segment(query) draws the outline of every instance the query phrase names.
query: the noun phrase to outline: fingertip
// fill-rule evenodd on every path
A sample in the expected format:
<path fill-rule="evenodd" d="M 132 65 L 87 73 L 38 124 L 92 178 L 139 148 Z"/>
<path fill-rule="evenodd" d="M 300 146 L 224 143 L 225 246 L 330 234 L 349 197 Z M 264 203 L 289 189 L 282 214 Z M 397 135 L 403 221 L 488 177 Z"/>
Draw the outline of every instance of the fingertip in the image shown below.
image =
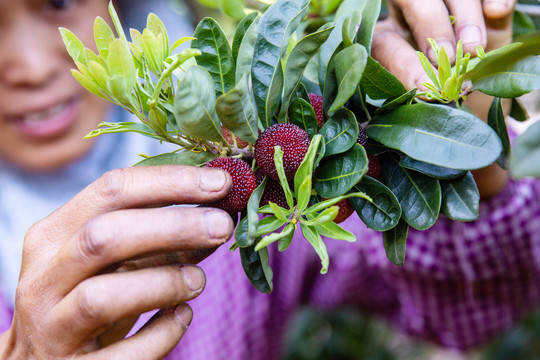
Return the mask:
<path fill-rule="evenodd" d="M 180 323 L 184 329 L 187 329 L 191 323 L 193 317 L 193 313 L 191 307 L 188 305 L 184 303 L 179 305 L 175 308 L 174 313 L 177 319 Z"/>
<path fill-rule="evenodd" d="M 204 168 L 205 171 L 201 172 L 200 177 L 200 183 L 199 185 L 201 189 L 206 192 L 219 192 L 230 188 L 232 181 L 231 176 L 225 171 L 220 169 L 212 168 Z"/>
<path fill-rule="evenodd" d="M 499 20 L 504 18 L 510 15 L 513 10 L 514 6 L 512 1 L 506 0 L 485 0 L 483 7 L 484 14 L 488 19 L 495 20 Z"/>

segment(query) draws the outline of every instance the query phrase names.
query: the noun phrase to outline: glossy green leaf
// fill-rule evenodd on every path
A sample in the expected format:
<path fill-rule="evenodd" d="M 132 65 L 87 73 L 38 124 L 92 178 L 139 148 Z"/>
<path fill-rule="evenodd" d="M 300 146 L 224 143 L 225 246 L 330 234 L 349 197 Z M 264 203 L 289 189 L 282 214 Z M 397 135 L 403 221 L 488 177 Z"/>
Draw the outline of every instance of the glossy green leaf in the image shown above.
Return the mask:
<path fill-rule="evenodd" d="M 525 121 L 529 119 L 529 115 L 527 109 L 521 104 L 519 100 L 514 98 L 512 101 L 510 116 L 511 117 L 516 120 L 521 122 Z"/>
<path fill-rule="evenodd" d="M 245 74 L 234 88 L 227 93 L 218 98 L 215 106 L 217 114 L 223 125 L 241 139 L 254 145 L 258 137 L 258 126 L 257 109 L 255 101 L 249 88 L 248 79 L 249 74 Z"/>
<path fill-rule="evenodd" d="M 361 44 L 367 49 L 368 53 L 371 53 L 371 47 L 373 34 L 375 25 L 379 18 L 381 7 L 381 0 L 368 0 L 363 2 L 363 7 L 361 12 L 362 16 L 361 23 L 356 36 L 356 41 Z"/>
<path fill-rule="evenodd" d="M 416 172 L 406 169 L 400 167 L 397 159 L 392 156 L 382 156 L 383 176 L 384 182 L 388 187 L 396 196 L 401 206 L 403 219 L 412 227 L 419 230 L 425 230 L 433 226 L 438 218 L 441 205 L 441 187 L 438 180 Z"/>
<path fill-rule="evenodd" d="M 206 69 L 196 66 L 189 69 L 178 87 L 174 103 L 175 118 L 179 129 L 187 135 L 206 140 L 224 141 L 221 131 L 221 124 L 218 118 L 214 107 L 216 102 L 214 86 L 214 81 Z"/>
<path fill-rule="evenodd" d="M 237 61 L 238 56 L 240 47 L 243 40 L 246 34 L 250 27 L 258 16 L 258 12 L 252 12 L 247 15 L 241 20 L 236 29 L 231 46 L 232 55 L 235 62 Z"/>
<path fill-rule="evenodd" d="M 355 92 L 364 71 L 367 61 L 368 54 L 365 48 L 359 44 L 355 44 L 339 52 L 334 59 L 335 65 L 335 74 L 338 86 L 336 98 L 330 107 L 327 113 L 332 114 L 347 103 Z"/>
<path fill-rule="evenodd" d="M 479 207 L 480 195 L 475 181 L 473 175 L 469 172 L 467 175 L 459 179 L 445 181 L 441 181 L 442 197 L 441 213 L 454 220 L 463 221 L 473 221 L 479 218 Z"/>
<path fill-rule="evenodd" d="M 135 164 L 134 166 L 145 166 L 168 165 L 204 166 L 207 162 L 217 157 L 218 156 L 209 152 L 192 152 L 188 150 L 185 150 L 180 152 L 166 153 L 150 157 L 147 158 Z"/>
<path fill-rule="evenodd" d="M 290 123 L 298 126 L 304 130 L 312 137 L 318 132 L 318 127 L 316 115 L 312 105 L 302 98 L 296 98 L 291 105 L 289 109 L 289 119 Z"/>
<path fill-rule="evenodd" d="M 369 137 L 391 148 L 399 150 L 417 160 L 453 169 L 469 170 L 481 168 L 491 164 L 498 158 L 502 149 L 501 143 L 495 132 L 485 123 L 473 115 L 447 106 L 421 103 L 409 106 L 402 106 L 394 110 L 374 117 L 365 131 Z"/>
<path fill-rule="evenodd" d="M 248 73 L 251 78 L 252 65 L 253 61 L 254 49 L 257 38 L 257 33 L 258 27 L 260 20 L 260 16 L 257 16 L 250 25 L 242 39 L 240 46 L 238 49 L 238 54 L 236 58 L 236 75 L 235 77 L 237 81 L 242 77 L 244 73 Z"/>
<path fill-rule="evenodd" d="M 301 226 L 302 233 L 306 239 L 313 247 L 321 260 L 321 264 L 322 266 L 321 270 L 321 274 L 325 274 L 328 270 L 329 262 L 329 258 L 326 247 L 320 235 L 315 228 L 307 226 Z"/>
<path fill-rule="evenodd" d="M 511 146 L 507 127 L 505 117 L 502 106 L 502 102 L 500 98 L 495 98 L 490 108 L 488 115 L 488 125 L 496 132 L 500 139 L 502 143 L 502 151 L 500 156 L 497 160 L 497 164 L 504 169 L 508 169 L 511 153 Z"/>
<path fill-rule="evenodd" d="M 382 99 L 387 99 L 400 96 L 407 93 L 406 89 L 398 79 L 378 62 L 371 57 L 368 57 L 367 63 L 360 83 L 362 88 L 370 98 L 375 100 Z"/>
<path fill-rule="evenodd" d="M 265 247 L 259 251 L 254 251 L 254 246 L 250 247 L 242 248 L 238 249 L 240 250 L 241 263 L 248 278 L 254 287 L 258 290 L 264 293 L 271 293 L 273 288 L 273 273 L 270 267 L 268 251 Z"/>
<path fill-rule="evenodd" d="M 259 23 L 254 51 L 252 70 L 252 85 L 259 111 L 259 116 L 265 128 L 269 127 L 273 116 L 278 107 L 283 85 L 283 70 L 281 64 L 281 59 L 285 53 L 290 36 L 297 27 L 307 12 L 309 0 L 279 0 L 266 10 Z"/>
<path fill-rule="evenodd" d="M 321 196 L 328 199 L 340 196 L 348 192 L 362 177 L 367 171 L 367 156 L 364 148 L 358 144 L 354 144 L 354 146 L 346 152 L 341 154 L 335 155 L 324 159 L 319 166 L 316 172 L 316 181 L 314 187 Z"/>
<path fill-rule="evenodd" d="M 325 157 L 345 152 L 351 148 L 357 141 L 359 132 L 359 125 L 353 112 L 345 108 L 339 110 L 324 124 L 319 133 L 323 136 L 325 143 Z"/>
<path fill-rule="evenodd" d="M 401 157 L 400 164 L 401 167 L 416 171 L 434 178 L 442 180 L 449 180 L 458 178 L 462 177 L 466 175 L 467 171 L 463 170 L 458 170 L 446 168 L 423 162 L 413 159 L 410 157 L 405 155 Z"/>
<path fill-rule="evenodd" d="M 283 100 L 280 117 L 279 116 L 281 122 L 286 122 L 287 112 L 295 91 L 301 80 L 305 70 L 309 62 L 317 52 L 321 46 L 327 39 L 334 27 L 330 27 L 308 35 L 299 41 L 294 47 L 288 57 L 285 69 L 284 79 Z"/>
<path fill-rule="evenodd" d="M 510 166 L 510 170 L 512 177 L 516 178 L 531 177 L 540 178 L 540 157 L 540 122 L 537 122 L 528 127 L 526 131 L 516 139 L 513 148 Z"/>
<path fill-rule="evenodd" d="M 219 24 L 213 18 L 205 18 L 197 26 L 193 36 L 197 39 L 192 41 L 191 48 L 200 50 L 202 54 L 196 58 L 198 65 L 203 67 L 208 70 L 213 80 L 216 92 L 218 96 L 228 92 L 235 86 L 235 64 L 230 46 L 228 40 Z"/>
<path fill-rule="evenodd" d="M 362 192 L 370 197 L 371 201 L 363 198 L 357 197 L 350 198 L 349 201 L 353 206 L 360 217 L 367 227 L 377 231 L 386 231 L 396 227 L 401 217 L 401 208 L 398 200 L 392 191 L 380 182 L 368 176 L 364 176 L 360 182 L 353 187 L 353 191 Z"/>
<path fill-rule="evenodd" d="M 408 234 L 408 224 L 404 221 L 400 221 L 398 225 L 394 228 L 383 233 L 383 242 L 386 254 L 388 259 L 394 264 L 398 266 L 402 266 L 404 264 L 406 255 L 406 242 Z"/>

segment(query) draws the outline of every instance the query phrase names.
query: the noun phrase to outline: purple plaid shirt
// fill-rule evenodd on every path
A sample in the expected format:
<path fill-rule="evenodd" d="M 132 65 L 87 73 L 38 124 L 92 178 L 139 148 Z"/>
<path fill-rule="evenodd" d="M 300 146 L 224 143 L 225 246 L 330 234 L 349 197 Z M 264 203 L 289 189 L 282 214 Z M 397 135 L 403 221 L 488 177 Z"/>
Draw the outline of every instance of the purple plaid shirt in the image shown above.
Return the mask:
<path fill-rule="evenodd" d="M 194 312 L 194 319 L 185 336 L 168 359 L 209 359 L 214 360 L 279 359 L 282 354 L 283 335 L 293 315 L 300 305 L 307 303 L 325 307 L 353 304 L 367 312 L 378 314 L 406 333 L 452 348 L 465 349 L 480 345 L 513 325 L 540 302 L 540 182 L 534 180 L 510 181 L 501 193 L 481 204 L 479 221 L 461 224 L 442 217 L 429 231 L 410 230 L 407 246 L 406 262 L 403 267 L 395 267 L 386 258 L 380 234 L 366 228 L 355 215 L 343 224 L 357 235 L 356 244 L 326 239 L 330 258 L 329 274 L 319 275 L 320 261 L 307 241 L 297 234 L 290 248 L 281 254 L 271 248 L 271 262 L 274 272 L 274 291 L 270 296 L 257 292 L 246 279 L 241 266 L 238 252 L 229 253 L 227 244 L 201 264 L 207 275 L 207 287 L 200 297 L 190 302 Z M 6 304 L 0 303 L 0 322 L 5 330 L 9 325 L 13 313 Z"/>

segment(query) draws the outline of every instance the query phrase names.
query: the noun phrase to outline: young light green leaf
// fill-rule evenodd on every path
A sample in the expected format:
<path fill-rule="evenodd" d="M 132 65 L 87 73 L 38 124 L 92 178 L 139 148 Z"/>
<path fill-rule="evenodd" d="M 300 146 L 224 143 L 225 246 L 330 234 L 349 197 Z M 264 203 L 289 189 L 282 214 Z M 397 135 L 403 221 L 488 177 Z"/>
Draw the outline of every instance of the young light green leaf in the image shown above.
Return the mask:
<path fill-rule="evenodd" d="M 351 192 L 351 193 L 326 200 L 318 202 L 314 204 L 304 211 L 303 210 L 302 215 L 311 216 L 311 214 L 320 212 L 336 204 L 345 199 L 353 198 L 357 197 L 362 198 L 370 202 L 374 201 L 368 196 L 368 195 L 362 192 Z"/>
<path fill-rule="evenodd" d="M 149 157 L 135 164 L 134 166 L 145 166 L 168 165 L 178 165 L 199 166 L 197 167 L 203 166 L 209 161 L 210 161 L 218 156 L 209 152 L 192 152 L 188 150 L 184 150 L 179 152 L 167 153 Z"/>
<path fill-rule="evenodd" d="M 325 245 L 320 235 L 315 228 L 307 226 L 301 226 L 301 229 L 304 236 L 313 247 L 320 258 L 322 267 L 321 270 L 321 274 L 325 274 L 328 270 L 329 262 L 329 258 L 327 250 Z"/>
<path fill-rule="evenodd" d="M 356 236 L 352 233 L 344 229 L 336 223 L 332 222 L 327 223 L 315 226 L 316 231 L 321 235 L 331 239 L 348 241 L 349 242 L 356 242 Z"/>
<path fill-rule="evenodd" d="M 256 235 L 257 235 L 257 238 L 261 236 L 263 236 L 275 231 L 287 223 L 281 220 L 276 216 L 274 215 L 271 216 L 265 217 L 259 222 Z"/>
<path fill-rule="evenodd" d="M 294 206 L 293 196 L 286 177 L 284 168 L 283 163 L 283 152 L 280 146 L 274 146 L 274 161 L 280 183 L 284 191 L 289 208 L 292 209 Z"/>
<path fill-rule="evenodd" d="M 119 38 L 126 38 L 125 35 L 121 22 L 111 0 L 109 3 L 108 10 L 114 25 Z"/>
<path fill-rule="evenodd" d="M 247 216 L 248 222 L 247 231 L 246 244 L 238 244 L 243 247 L 250 246 L 255 243 L 256 239 L 259 237 L 258 233 L 258 229 L 260 221 L 258 211 L 260 205 L 260 201 L 264 192 L 266 185 L 267 180 L 266 176 L 255 190 L 254 190 L 249 199 L 247 207 Z"/>
<path fill-rule="evenodd" d="M 265 248 L 272 243 L 277 241 L 287 236 L 293 232 L 294 232 L 295 226 L 291 223 L 289 223 L 281 232 L 277 233 L 273 233 L 264 237 L 257 243 L 255 247 L 255 251 L 258 251 L 264 248 Z"/>
<path fill-rule="evenodd" d="M 114 39 L 114 34 L 112 30 L 105 20 L 99 16 L 95 19 L 94 26 L 94 37 L 97 48 L 100 56 L 105 60 L 107 60 L 109 51 L 109 46 L 110 42 Z"/>
<path fill-rule="evenodd" d="M 110 42 L 109 51 L 109 56 L 107 60 L 108 70 L 111 77 L 117 76 L 120 78 L 124 79 L 126 87 L 125 91 L 131 93 L 131 91 L 134 87 L 137 80 L 137 73 L 132 55 L 128 44 L 126 38 L 121 38 L 119 39 L 114 39 Z"/>
<path fill-rule="evenodd" d="M 301 221 L 301 225 L 304 226 L 317 226 L 325 224 L 329 222 L 332 222 L 337 216 L 339 211 L 339 207 L 337 206 L 331 206 L 322 211 L 320 214 L 318 214 L 311 219 Z"/>
<path fill-rule="evenodd" d="M 276 204 L 272 202 L 269 202 L 268 204 L 272 210 L 272 213 L 280 220 L 284 222 L 288 222 L 291 214 L 291 210 L 285 209 Z"/>
<path fill-rule="evenodd" d="M 302 162 L 298 168 L 294 178 L 294 190 L 298 199 L 302 199 L 301 204 L 299 200 L 298 208 L 303 210 L 309 201 L 311 195 L 312 179 L 312 175 L 313 171 L 316 166 L 315 160 L 316 160 L 320 146 L 323 142 L 322 135 L 315 135 L 312 139 L 307 152 Z"/>
<path fill-rule="evenodd" d="M 236 20 L 241 20 L 245 15 L 245 0 L 227 0 L 225 1 L 221 1 L 221 8 L 224 13 L 228 16 Z"/>
<path fill-rule="evenodd" d="M 86 66 L 86 59 L 84 53 L 84 46 L 82 42 L 76 37 L 76 35 L 66 28 L 60 27 L 59 30 L 68 53 L 70 55 L 74 62 L 78 62 Z"/>
<path fill-rule="evenodd" d="M 97 129 L 93 130 L 87 135 L 84 137 L 85 139 L 92 138 L 96 137 L 100 135 L 107 134 L 129 132 L 135 132 L 148 137 L 153 138 L 157 140 L 162 140 L 164 139 L 157 135 L 149 126 L 142 123 L 136 122 L 122 122 L 118 123 L 114 122 L 103 122 L 99 124 Z"/>

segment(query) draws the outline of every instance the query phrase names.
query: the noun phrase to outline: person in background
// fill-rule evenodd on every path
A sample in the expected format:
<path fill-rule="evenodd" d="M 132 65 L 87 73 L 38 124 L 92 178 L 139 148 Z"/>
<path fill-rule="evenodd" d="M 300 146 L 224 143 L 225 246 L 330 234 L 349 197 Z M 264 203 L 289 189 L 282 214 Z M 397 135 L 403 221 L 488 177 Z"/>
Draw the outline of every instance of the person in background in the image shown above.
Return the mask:
<path fill-rule="evenodd" d="M 379 234 L 365 228 L 356 216 L 343 224 L 360 239 L 356 244 L 326 241 L 333 266 L 327 275 L 319 275 L 319 260 L 298 233 L 287 253 L 270 252 L 274 275 L 274 290 L 271 296 L 256 292 L 245 277 L 238 254 L 221 245 L 231 237 L 234 224 L 225 212 L 207 207 L 168 207 L 172 204 L 208 204 L 226 195 L 232 181 L 223 171 L 179 166 L 131 167 L 138 153 L 150 154 L 168 151 L 155 141 L 127 134 L 81 140 L 104 119 L 119 120 L 126 116 L 79 87 L 69 71 L 73 66 L 58 33 L 59 25 L 70 29 L 86 44 L 92 44 L 92 22 L 97 15 L 107 19 L 107 0 L 0 0 L 0 275 L 2 295 L 0 306 L 0 358 L 5 359 L 213 359 L 278 359 L 282 352 L 283 334 L 297 307 L 307 302 L 328 308 L 350 303 L 366 311 L 377 313 L 405 332 L 453 348 L 465 349 L 477 346 L 511 326 L 540 301 L 538 283 L 540 279 L 540 221 L 529 221 L 540 216 L 540 184 L 534 180 L 513 181 L 497 170 L 487 169 L 489 182 L 476 177 L 484 198 L 478 222 L 460 224 L 443 218 L 429 232 L 410 231 L 406 265 L 398 269 L 387 261 Z M 412 48 L 403 38 L 403 29 L 409 29 L 421 50 L 430 53 L 423 39 L 430 37 L 453 44 L 461 38 L 467 46 L 487 44 L 492 18 L 496 26 L 506 25 L 514 3 L 470 1 L 391 1 L 394 23 L 382 23 L 374 40 L 373 55 L 410 87 L 415 87 L 423 75 Z M 142 329 L 132 330 L 134 321 L 141 316 Z M 448 8 L 458 21 L 452 29 Z"/>

